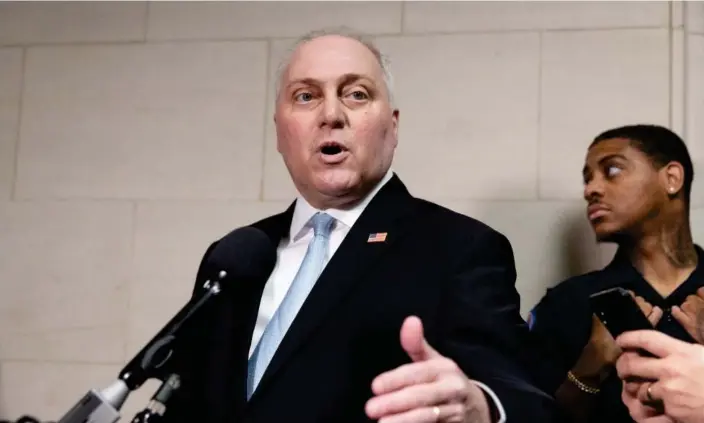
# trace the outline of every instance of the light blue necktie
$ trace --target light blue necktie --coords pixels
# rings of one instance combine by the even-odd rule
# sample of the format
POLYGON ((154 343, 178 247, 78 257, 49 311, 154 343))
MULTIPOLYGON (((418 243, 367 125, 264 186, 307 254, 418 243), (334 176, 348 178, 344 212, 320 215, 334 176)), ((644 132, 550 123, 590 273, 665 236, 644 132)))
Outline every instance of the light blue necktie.
POLYGON ((260 341, 249 360, 248 366, 247 397, 251 397, 275 352, 278 346, 323 269, 328 256, 328 241, 335 219, 330 215, 320 212, 315 214, 311 220, 314 232, 314 238, 310 243, 302 263, 282 302, 265 329, 260 341))

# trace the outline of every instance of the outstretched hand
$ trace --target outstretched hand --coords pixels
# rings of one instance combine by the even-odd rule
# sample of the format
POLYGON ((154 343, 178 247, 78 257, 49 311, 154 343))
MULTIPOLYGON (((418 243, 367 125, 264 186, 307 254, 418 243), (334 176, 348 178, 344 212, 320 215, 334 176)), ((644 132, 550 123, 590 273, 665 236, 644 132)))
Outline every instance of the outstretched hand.
POLYGON ((400 333, 400 342, 412 362, 382 374, 375 378, 372 384, 372 390, 375 396, 369 400, 366 406, 367 415, 373 419, 379 419, 379 423, 404 423, 447 422, 464 423, 489 422, 489 409, 484 395, 478 386, 469 380, 455 362, 436 351, 425 339, 422 324, 419 318, 411 316, 404 321, 400 333))

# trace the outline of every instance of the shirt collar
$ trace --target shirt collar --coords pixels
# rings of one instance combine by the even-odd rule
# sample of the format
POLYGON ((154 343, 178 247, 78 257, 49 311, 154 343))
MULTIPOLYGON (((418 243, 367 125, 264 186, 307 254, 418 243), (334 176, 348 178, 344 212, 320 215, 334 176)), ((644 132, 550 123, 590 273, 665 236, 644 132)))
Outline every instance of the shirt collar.
POLYGON ((304 234, 308 223, 315 213, 323 211, 336 219, 336 225, 344 224, 348 229, 352 227, 369 203, 380 190, 393 176, 393 171, 389 170, 382 179, 364 199, 353 207, 349 209, 333 209, 319 210, 310 205, 300 194, 296 197, 296 202, 289 233, 289 239, 294 241, 304 234))

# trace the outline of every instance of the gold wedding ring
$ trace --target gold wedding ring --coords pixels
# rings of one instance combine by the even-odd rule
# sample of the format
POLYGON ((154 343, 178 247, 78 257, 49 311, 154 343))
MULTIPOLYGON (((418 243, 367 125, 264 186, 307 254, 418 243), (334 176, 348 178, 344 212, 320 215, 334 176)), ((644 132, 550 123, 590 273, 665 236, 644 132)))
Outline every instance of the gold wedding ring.
POLYGON ((650 402, 655 402, 657 401, 653 396, 651 391, 653 384, 651 383, 646 390, 646 394, 647 398, 650 402))

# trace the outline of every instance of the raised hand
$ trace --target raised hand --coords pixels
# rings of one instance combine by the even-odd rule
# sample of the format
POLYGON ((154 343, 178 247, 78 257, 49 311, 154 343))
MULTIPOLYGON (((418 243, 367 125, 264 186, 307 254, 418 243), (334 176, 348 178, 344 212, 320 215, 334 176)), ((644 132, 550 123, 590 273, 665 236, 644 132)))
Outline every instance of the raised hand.
POLYGON ((672 315, 699 344, 704 344, 704 287, 698 289, 696 295, 689 295, 681 306, 672 307, 672 315))
POLYGON ((375 396, 369 400, 366 406, 367 415, 373 419, 379 419, 379 423, 428 423, 432 422, 473 423, 489 422, 489 410, 486 398, 480 388, 470 380, 465 375, 455 362, 443 356, 430 346, 424 337, 422 322, 416 317, 410 317, 405 320, 400 332, 401 345, 413 362, 380 375, 372 382, 372 390, 375 396))

